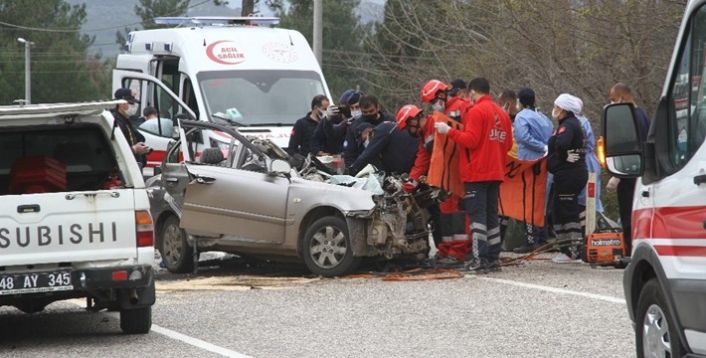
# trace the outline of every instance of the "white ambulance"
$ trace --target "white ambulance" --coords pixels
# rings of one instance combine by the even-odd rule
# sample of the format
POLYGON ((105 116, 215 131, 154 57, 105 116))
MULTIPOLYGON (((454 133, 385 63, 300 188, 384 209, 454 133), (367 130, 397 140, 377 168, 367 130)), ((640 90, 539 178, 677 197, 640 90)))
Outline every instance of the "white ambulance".
MULTIPOLYGON (((241 134, 270 139, 282 147, 287 147, 293 123, 309 111, 312 98, 320 93, 331 98, 322 71, 306 39, 298 31, 255 25, 276 23, 277 18, 219 17, 192 17, 188 18, 157 18, 156 23, 175 27, 130 32, 126 46, 126 53, 119 55, 113 77, 113 90, 123 87, 132 88, 141 102, 139 113, 147 106, 154 106, 159 112, 159 120, 143 122, 138 128, 146 136, 146 144, 155 150, 148 156, 148 167, 160 164, 172 135, 172 120, 180 115, 205 121, 228 122, 238 125, 241 134)), ((216 132, 210 132, 200 141, 205 147, 226 146, 232 138, 216 132)))
POLYGON ((631 261, 624 274, 624 287, 629 313, 634 323, 638 357, 706 357, 706 143, 706 79, 703 75, 706 68, 706 0, 690 0, 687 6, 657 112, 652 121, 647 143, 640 142, 632 104, 614 104, 606 107, 603 118, 603 132, 608 170, 615 176, 638 178, 633 205, 632 224, 633 249, 631 261))

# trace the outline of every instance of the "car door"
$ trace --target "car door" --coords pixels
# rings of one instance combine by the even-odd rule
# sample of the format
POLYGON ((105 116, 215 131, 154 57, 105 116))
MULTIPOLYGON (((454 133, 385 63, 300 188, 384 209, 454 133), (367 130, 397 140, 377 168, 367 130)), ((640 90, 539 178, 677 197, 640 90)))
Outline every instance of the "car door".
POLYGON ((165 156, 169 142, 173 140, 173 122, 179 115, 196 119, 194 112, 171 91, 164 83, 152 76, 132 71, 113 70, 113 84, 114 90, 118 88, 129 88, 135 92, 137 98, 141 101, 138 116, 142 114, 142 110, 148 106, 154 107, 159 114, 157 119, 139 124, 137 128, 145 138, 145 143, 154 150, 147 155, 147 166, 143 171, 146 176, 151 176, 152 168, 160 164, 165 156))
MULTIPOLYGON (((289 222, 287 216, 287 200, 290 182, 287 178, 277 177, 266 174, 266 162, 258 163, 251 154, 250 160, 233 160, 233 167, 228 167, 223 164, 231 162, 227 158, 219 165, 207 165, 196 163, 187 163, 186 166, 191 179, 186 187, 181 222, 181 226, 192 234, 213 237, 220 237, 236 245, 279 244, 284 243, 286 226, 289 222)), ((242 149, 237 151, 242 158, 247 155, 242 149)), ((242 142, 236 146, 242 148, 242 142)))

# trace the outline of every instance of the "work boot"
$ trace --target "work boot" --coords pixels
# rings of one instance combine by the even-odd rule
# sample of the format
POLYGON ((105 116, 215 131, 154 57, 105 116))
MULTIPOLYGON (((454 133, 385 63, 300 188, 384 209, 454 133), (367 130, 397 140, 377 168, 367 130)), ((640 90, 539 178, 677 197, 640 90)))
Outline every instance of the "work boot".
POLYGON ((526 243, 522 245, 513 249, 513 253, 520 254, 524 254, 529 253, 533 251, 537 248, 537 246, 533 244, 528 244, 526 243))
POLYGON ((487 274, 488 272, 488 265, 485 259, 472 259, 471 261, 467 262, 464 266, 466 271, 473 274, 487 274))

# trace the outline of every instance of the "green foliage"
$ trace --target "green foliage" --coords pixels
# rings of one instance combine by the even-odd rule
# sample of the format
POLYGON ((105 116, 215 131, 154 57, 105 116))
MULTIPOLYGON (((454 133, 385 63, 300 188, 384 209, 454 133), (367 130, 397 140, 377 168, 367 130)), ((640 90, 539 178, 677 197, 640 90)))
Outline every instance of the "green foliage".
POLYGON ((63 0, 0 0, 0 21, 36 28, 65 29, 64 31, 36 31, 5 27, 0 32, 0 104, 11 104, 14 100, 24 98, 24 45, 16 41, 19 36, 35 43, 31 50, 32 98, 33 103, 95 100, 107 98, 105 82, 110 83, 110 75, 100 57, 87 58, 87 49, 94 39, 73 30, 78 28, 84 23, 86 15, 85 5, 71 6, 63 0))
MULTIPOLYGON (((346 66, 341 59, 342 56, 359 56, 361 51, 361 42, 364 31, 359 24, 359 19, 354 10, 359 5, 359 0, 323 0, 323 70, 329 87, 335 100, 345 90, 355 86, 358 81, 358 74, 346 66)), ((310 44, 313 44, 313 0, 296 0, 291 2, 287 12, 280 1, 268 1, 267 5, 276 11, 281 20, 280 27, 294 29, 300 32, 306 37, 310 44)))

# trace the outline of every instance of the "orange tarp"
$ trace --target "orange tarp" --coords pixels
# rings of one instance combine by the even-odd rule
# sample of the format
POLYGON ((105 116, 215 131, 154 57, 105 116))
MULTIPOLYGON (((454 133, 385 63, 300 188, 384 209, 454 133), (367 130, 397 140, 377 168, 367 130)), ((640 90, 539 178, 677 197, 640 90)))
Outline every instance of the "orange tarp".
POLYGON ((520 221, 539 226, 544 226, 545 216, 545 200, 547 176, 546 160, 542 159, 537 161, 521 161, 508 156, 506 164, 505 180, 500 187, 500 201, 499 210, 502 215, 510 217, 520 221))
MULTIPOLYGON (((430 168, 428 174, 427 183, 432 186, 444 189, 446 191, 454 194, 461 198, 464 196, 464 186, 460 176, 459 166, 458 162, 461 148, 446 135, 435 133, 434 141, 430 163, 430 168)), ((452 128, 462 130, 464 126, 440 112, 433 112, 432 119, 436 122, 444 122, 452 128)))

